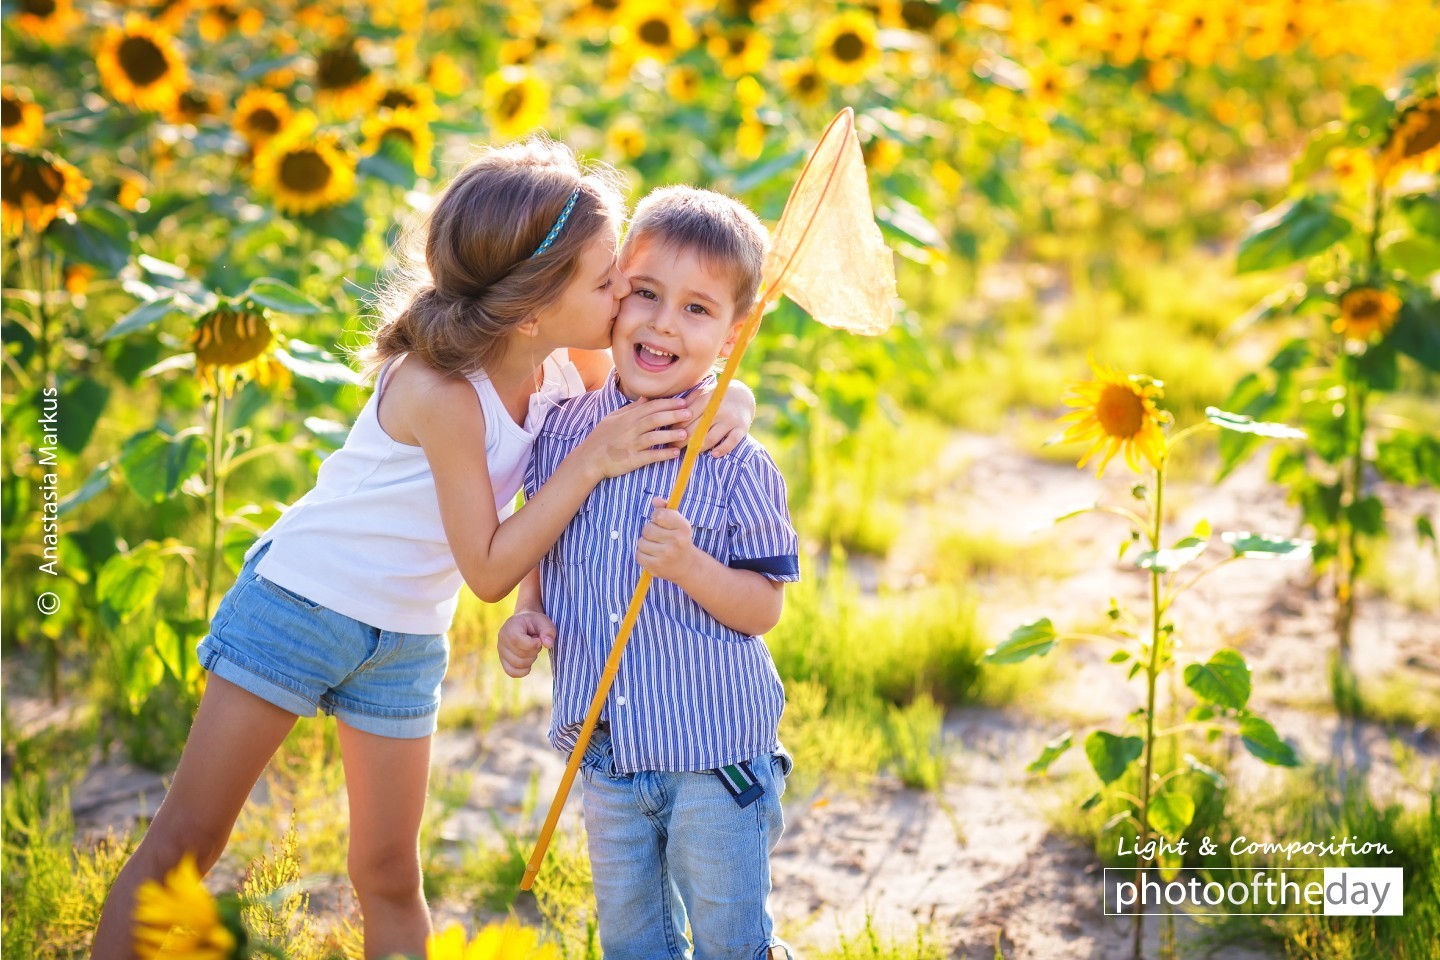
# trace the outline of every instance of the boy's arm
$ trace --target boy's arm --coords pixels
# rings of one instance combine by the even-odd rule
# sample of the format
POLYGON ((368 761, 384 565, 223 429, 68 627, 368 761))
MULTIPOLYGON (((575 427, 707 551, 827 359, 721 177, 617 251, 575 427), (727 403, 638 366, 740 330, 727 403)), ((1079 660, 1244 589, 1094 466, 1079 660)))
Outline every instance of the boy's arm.
POLYGON ((754 636, 766 633, 778 623, 783 607, 783 584, 754 571, 728 567, 694 545, 689 523, 680 512, 666 508, 664 498, 653 498, 655 509, 637 545, 636 557, 642 568, 656 576, 676 584, 718 622, 739 633, 754 636))

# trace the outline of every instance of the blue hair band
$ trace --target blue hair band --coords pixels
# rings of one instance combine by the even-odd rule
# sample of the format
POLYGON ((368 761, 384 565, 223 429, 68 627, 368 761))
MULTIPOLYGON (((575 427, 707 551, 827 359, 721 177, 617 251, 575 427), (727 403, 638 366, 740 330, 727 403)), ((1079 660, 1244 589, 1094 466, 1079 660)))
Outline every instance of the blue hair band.
POLYGON ((531 256, 530 260, 545 253, 551 246, 560 233, 568 219, 579 197, 581 191, 578 186, 572 193, 552 227, 544 239, 531 256))

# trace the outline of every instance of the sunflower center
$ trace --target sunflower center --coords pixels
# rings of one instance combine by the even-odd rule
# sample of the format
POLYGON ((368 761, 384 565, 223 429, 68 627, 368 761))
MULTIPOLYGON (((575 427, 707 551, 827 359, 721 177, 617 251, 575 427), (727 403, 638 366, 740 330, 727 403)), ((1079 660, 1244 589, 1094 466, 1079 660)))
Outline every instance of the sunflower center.
POLYGON ((498 111, 501 116, 508 120, 513 118, 519 114, 523 108, 525 100, 524 90, 518 86, 513 86, 505 90, 499 101, 498 111))
POLYGON ((661 19, 649 19, 642 23, 637 32, 638 37, 644 44, 654 47, 665 47, 670 44, 672 35, 669 23, 661 19))
POLYGON ((147 37, 139 36, 127 36, 120 43, 118 53, 119 62, 129 81, 137 86, 149 86, 166 75, 169 65, 164 53, 156 43, 147 37))
POLYGON ((254 360, 265 352, 272 340, 272 332, 263 316, 258 313, 220 309, 202 318, 196 331, 195 354, 200 365, 224 368, 236 367, 254 360))
POLYGON ((747 46, 748 38, 744 36, 732 36, 727 39, 728 49, 731 56, 738 56, 744 52, 747 46))
POLYGON ((288 189, 295 192, 308 194, 322 192, 331 180, 333 174, 330 166, 317 150, 307 148, 288 152, 281 162, 279 170, 279 180, 288 189))
POLYGON ((43 19, 48 18, 56 11, 56 0, 23 0, 22 7, 23 12, 43 19))
POLYGON ((1135 436, 1143 426, 1145 409, 1143 399, 1127 385, 1108 384, 1102 389, 1095 408, 1096 416, 1104 432, 1110 437, 1127 438, 1135 436))
POLYGON ((1424 117, 1423 124, 1409 134, 1403 146, 1403 156, 1407 158, 1419 156, 1440 144, 1440 105, 1420 109, 1424 117))
POLYGON ((378 107, 393 109, 401 107, 415 107, 418 101, 406 91, 395 89, 387 90, 378 103, 378 107))
POLYGON ((342 90, 356 85, 365 79, 370 72, 352 45, 348 45, 325 51, 317 59, 317 84, 322 90, 342 90))
POLYGON ((0 100, 0 127, 8 129, 21 123, 23 116, 20 104, 14 100, 6 97, 0 100))
POLYGON ((39 157, 25 157, 7 152, 4 156, 3 184, 5 197, 18 199, 22 204, 31 197, 42 206, 52 206, 61 197, 65 181, 61 171, 39 157))
POLYGON ((818 86, 818 76, 812 72, 807 72, 800 75, 797 80, 796 85, 797 90, 802 93, 809 93, 814 91, 818 86))
POLYGON ((1375 298, 1366 296, 1354 298, 1353 302, 1347 305, 1347 312, 1351 321, 1366 324, 1374 321, 1381 312, 1380 302, 1375 298))
POLYGON ((281 127, 280 119, 271 109, 262 107, 255 110, 246 118, 246 128, 256 132, 273 135, 279 131, 281 127))
POLYGON ((927 32, 933 28, 938 21, 939 12, 934 5, 924 0, 908 0, 901 6, 901 17, 907 28, 916 31, 923 31, 927 32))
POLYGON ((592 5, 594 9, 607 13, 612 13, 619 8, 621 0, 593 0, 592 5))
POLYGON ((863 38, 853 31, 847 31, 838 35, 832 43, 832 52, 836 59, 848 63, 853 63, 862 59, 867 49, 867 44, 863 38))

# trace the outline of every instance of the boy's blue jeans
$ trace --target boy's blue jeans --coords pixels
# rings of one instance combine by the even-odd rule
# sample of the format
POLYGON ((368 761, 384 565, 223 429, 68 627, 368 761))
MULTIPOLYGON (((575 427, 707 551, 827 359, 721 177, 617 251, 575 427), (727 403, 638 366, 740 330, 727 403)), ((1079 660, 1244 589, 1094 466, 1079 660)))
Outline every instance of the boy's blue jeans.
POLYGON ((773 921, 766 902, 771 888, 769 855, 785 828, 780 801, 790 763, 787 754, 763 755, 750 762, 755 777, 766 789, 761 797, 742 809, 713 771, 615 773, 609 733, 597 728, 580 769, 585 784, 583 806, 599 919, 601 945, 606 960, 687 960, 693 954, 684 932, 689 919, 695 960, 764 960, 771 945, 785 946, 773 936, 773 921))

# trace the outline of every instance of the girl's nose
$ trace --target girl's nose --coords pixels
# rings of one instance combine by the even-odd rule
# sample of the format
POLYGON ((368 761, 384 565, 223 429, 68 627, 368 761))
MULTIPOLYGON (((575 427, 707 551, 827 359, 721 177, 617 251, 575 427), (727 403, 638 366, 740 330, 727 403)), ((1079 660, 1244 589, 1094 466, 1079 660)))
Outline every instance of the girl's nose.
POLYGON ((629 295, 632 289, 632 286, 627 276, 622 272, 616 270, 616 279, 613 285, 616 300, 620 300, 629 295))

